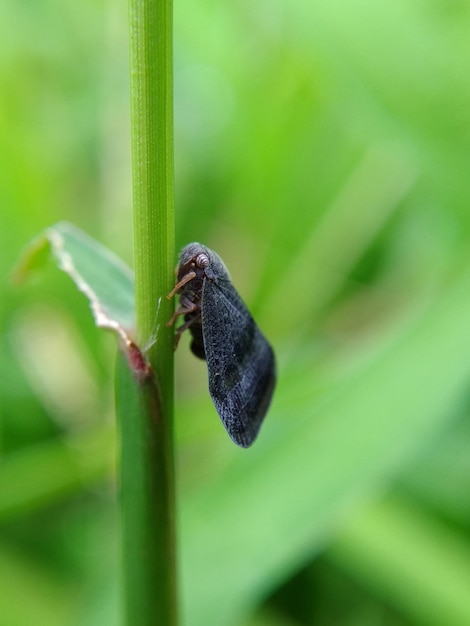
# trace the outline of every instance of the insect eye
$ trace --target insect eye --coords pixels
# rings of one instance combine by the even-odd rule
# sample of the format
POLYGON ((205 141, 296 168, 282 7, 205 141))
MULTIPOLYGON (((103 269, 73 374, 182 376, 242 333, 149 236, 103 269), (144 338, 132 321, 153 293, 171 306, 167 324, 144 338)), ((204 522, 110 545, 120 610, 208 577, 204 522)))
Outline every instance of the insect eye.
POLYGON ((209 260, 208 256, 204 253, 200 253, 196 258, 195 261, 196 261, 196 265, 201 268, 205 268, 209 266, 209 260))

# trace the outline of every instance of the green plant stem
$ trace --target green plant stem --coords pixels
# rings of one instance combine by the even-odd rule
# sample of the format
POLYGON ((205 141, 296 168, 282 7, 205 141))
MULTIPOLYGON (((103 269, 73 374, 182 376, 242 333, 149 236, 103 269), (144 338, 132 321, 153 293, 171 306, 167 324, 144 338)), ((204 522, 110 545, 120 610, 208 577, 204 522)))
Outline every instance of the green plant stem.
MULTIPOLYGON (((156 332, 159 323, 168 321, 171 305, 164 297, 173 287, 174 251, 173 172, 172 56, 172 0, 130 0, 130 42, 133 180, 136 306, 138 339, 139 344, 146 343, 156 332), (157 319, 156 312, 159 299, 162 298, 157 319)), ((168 367, 168 358, 173 356, 172 333, 160 328, 158 347, 154 344, 149 351, 150 360, 157 370, 162 388, 164 379, 173 377, 168 367), (162 372, 158 371, 159 364, 163 364, 162 372)))
POLYGON ((130 0, 131 123, 134 217, 135 287, 137 342, 148 358, 155 374, 155 380, 137 381, 122 362, 118 365, 118 406, 121 428, 121 477, 123 520, 123 551, 126 624, 175 626, 176 622, 176 586, 174 504, 174 468, 172 426, 173 404, 173 332, 165 326, 171 315, 173 305, 165 297, 172 287, 174 260, 172 63, 172 0, 130 0))
POLYGON ((144 626, 173 626, 177 624, 174 526, 173 465, 169 446, 165 445, 167 425, 161 410, 159 393, 154 378, 141 382, 136 380, 124 355, 119 354, 116 383, 118 413, 121 435, 121 491, 124 601, 124 625, 129 626, 136 624, 144 626))

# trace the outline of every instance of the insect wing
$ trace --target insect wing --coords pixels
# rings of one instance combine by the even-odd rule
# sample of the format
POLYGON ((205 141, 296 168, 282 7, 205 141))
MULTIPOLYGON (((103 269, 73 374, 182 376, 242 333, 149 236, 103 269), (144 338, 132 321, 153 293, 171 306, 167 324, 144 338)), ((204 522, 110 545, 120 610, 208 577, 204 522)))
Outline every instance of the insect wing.
POLYGON ((202 329, 208 372, 210 394, 221 419, 231 439, 240 447, 249 447, 255 439, 270 403, 275 383, 275 363, 273 351, 230 281, 226 279, 220 279, 214 282, 206 278, 203 285, 202 308, 202 329))

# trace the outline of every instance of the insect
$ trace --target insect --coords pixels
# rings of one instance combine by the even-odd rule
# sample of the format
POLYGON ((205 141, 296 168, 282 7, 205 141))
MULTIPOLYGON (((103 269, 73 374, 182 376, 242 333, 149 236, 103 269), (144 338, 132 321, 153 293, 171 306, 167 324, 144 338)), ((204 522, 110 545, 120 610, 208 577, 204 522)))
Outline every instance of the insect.
POLYGON ((207 364, 210 395, 223 424, 230 437, 237 445, 245 448, 250 446, 256 438, 272 397, 275 384, 275 360, 273 350, 258 327, 232 283, 228 271, 220 257, 213 251, 198 243, 190 243, 181 251, 176 271, 177 283, 167 298, 179 294, 181 300, 167 326, 173 325, 179 316, 184 316, 184 322, 175 332, 175 348, 183 332, 188 328, 192 335, 191 350, 198 357, 206 360, 207 364))

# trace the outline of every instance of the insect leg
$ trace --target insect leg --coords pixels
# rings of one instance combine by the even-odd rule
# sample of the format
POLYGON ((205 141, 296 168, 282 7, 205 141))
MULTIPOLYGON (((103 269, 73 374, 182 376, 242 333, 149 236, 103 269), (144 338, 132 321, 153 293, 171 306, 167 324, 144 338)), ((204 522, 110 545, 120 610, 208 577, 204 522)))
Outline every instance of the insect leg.
POLYGON ((185 314, 194 312, 199 308, 197 304, 187 301, 187 302, 179 304, 169 321, 167 322, 166 326, 171 327, 178 317, 185 314))
POLYGON ((201 314, 200 313, 193 316, 182 325, 178 328, 176 329, 175 336, 175 350, 178 345, 180 339, 183 332, 188 329, 191 325, 201 318, 201 314))

